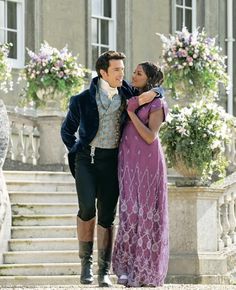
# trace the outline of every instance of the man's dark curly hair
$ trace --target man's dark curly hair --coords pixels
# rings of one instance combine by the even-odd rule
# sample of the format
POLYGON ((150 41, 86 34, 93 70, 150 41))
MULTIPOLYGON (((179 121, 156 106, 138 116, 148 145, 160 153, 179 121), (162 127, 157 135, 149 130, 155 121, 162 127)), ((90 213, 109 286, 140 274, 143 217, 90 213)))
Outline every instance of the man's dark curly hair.
POLYGON ((107 72, 108 70, 109 65, 110 65, 109 61, 112 60, 122 60, 126 58, 125 54, 121 52, 113 51, 107 51, 103 53, 99 56, 99 57, 96 62, 96 71, 99 77, 101 77, 100 71, 101 69, 107 72))

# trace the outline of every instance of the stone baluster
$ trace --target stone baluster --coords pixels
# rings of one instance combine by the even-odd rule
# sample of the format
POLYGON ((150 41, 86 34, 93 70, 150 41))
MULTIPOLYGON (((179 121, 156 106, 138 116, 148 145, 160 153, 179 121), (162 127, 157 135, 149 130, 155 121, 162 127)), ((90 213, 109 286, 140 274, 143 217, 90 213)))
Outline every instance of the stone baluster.
POLYGON ((36 163, 37 165, 40 157, 39 151, 40 147, 40 133, 37 126, 34 126, 33 130, 33 134, 35 147, 35 155, 36 163))
POLYGON ((229 217, 230 231, 229 235, 230 235, 232 242, 232 243, 236 243, 236 230, 235 232, 236 226, 235 209, 235 199, 234 194, 232 191, 231 196, 229 203, 229 217))
POLYGON ((65 149, 64 160, 64 164, 67 165, 68 165, 68 151, 65 145, 65 149))
POLYGON ((226 247, 229 247, 232 243, 231 239, 229 235, 230 227, 228 213, 228 203, 229 205, 228 197, 226 194, 224 197, 224 202, 222 206, 222 219, 223 235, 222 239, 223 239, 225 248, 226 247))
POLYGON ((25 163, 26 162, 25 149, 24 136, 25 126, 23 123, 18 130, 18 135, 17 152, 17 156, 18 160, 19 160, 25 163))
POLYGON ((27 158, 27 162, 32 164, 35 165, 37 164, 36 156, 35 152, 36 153, 34 141, 34 129, 33 127, 29 129, 28 141, 28 145, 26 149, 27 158))
POLYGON ((12 121, 9 128, 9 142, 8 147, 7 158, 12 159, 10 160, 15 160, 14 144, 13 135, 14 128, 15 124, 14 121, 12 121))
POLYGON ((224 247, 224 241, 222 239, 223 234, 222 219, 222 204, 223 204, 219 199, 217 204, 218 214, 218 249, 219 251, 223 249, 224 247))

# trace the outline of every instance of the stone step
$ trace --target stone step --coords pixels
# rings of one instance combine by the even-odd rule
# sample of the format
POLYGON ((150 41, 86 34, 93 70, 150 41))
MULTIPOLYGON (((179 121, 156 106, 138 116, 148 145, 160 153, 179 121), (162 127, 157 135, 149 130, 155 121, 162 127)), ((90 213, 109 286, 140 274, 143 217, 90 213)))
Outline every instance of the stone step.
POLYGON ((4 170, 3 173, 6 180, 30 180, 49 181, 47 180, 54 181, 66 181, 71 180, 69 181, 74 181, 73 177, 72 177, 71 173, 67 172, 62 172, 42 171, 10 171, 4 170))
POLYGON ((67 225, 72 226, 72 225, 76 225, 76 214, 70 215, 72 214, 62 214, 60 215, 13 215, 12 218, 12 225, 15 226, 52 226, 63 225, 63 226, 67 225))
POLYGON ((37 264, 33 263, 35 264, 16 264, 14 265, 10 264, 6 264, 0 265, 0 276, 37 276, 70 275, 79 275, 80 271, 80 263, 45 263, 37 264))
POLYGON ((51 180, 45 181, 41 181, 35 180, 37 181, 29 180, 6 180, 6 183, 8 191, 23 191, 32 192, 36 191, 36 192, 40 191, 45 192, 54 191, 56 192, 60 191, 75 192, 75 183, 72 181, 49 181, 51 180))
POLYGON ((63 192, 49 192, 51 191, 43 192, 36 192, 16 191, 9 191, 9 195, 10 197, 11 203, 57 203, 64 203, 62 202, 69 203, 77 203, 78 201, 77 194, 74 192, 65 191, 63 192))
MULTIPOLYGON (((15 177, 7 171, 6 176, 12 208, 12 218, 11 239, 9 242, 9 251, 3 254, 4 264, 0 266, 0 285, 19 285, 19 280, 21 285, 68 285, 79 284, 80 262, 78 255, 78 244, 76 228, 76 216, 78 208, 78 202, 73 178, 67 174, 58 174, 32 173, 18 172, 15 177)), ((95 235, 94 254, 94 270, 96 273, 97 246, 95 235)))
MULTIPOLYGON (((12 225, 15 226, 57 226, 59 225, 64 226, 68 225, 71 226, 76 225, 76 221, 77 217, 76 212, 72 215, 70 214, 50 215, 13 215, 12 218, 12 225)), ((117 214, 114 223, 114 224, 117 228, 119 218, 117 214)))
MULTIPOLYGON (((78 254, 78 250, 74 250, 54 251, 56 250, 50 251, 30 251, 26 250, 28 251, 21 251, 7 252, 3 254, 4 264, 30 264, 35 263, 33 264, 44 263, 79 263, 80 261, 78 254)), ((94 251, 94 260, 95 262, 97 256, 96 251, 94 251)))
POLYGON ((66 214, 77 213, 78 209, 78 207, 77 203, 63 203, 59 204, 59 203, 54 204, 50 203, 42 203, 38 204, 30 203, 18 203, 16 204, 12 204, 11 209, 12 207, 12 214, 15 215, 32 215, 37 214, 35 215, 50 214, 66 214))
POLYGON ((20 226, 13 226, 11 229, 11 235, 12 239, 16 239, 43 238, 76 238, 77 236, 76 230, 76 226, 24 226, 26 227, 20 226))
POLYGON ((10 239, 9 242, 9 250, 12 251, 48 251, 52 250, 56 251, 71 250, 78 250, 78 243, 77 238, 41 238, 36 239, 10 239))
MULTIPOLYGON (((13 290, 12 288, 8 288, 10 284, 15 290, 20 290, 27 289, 22 287, 26 286, 28 290, 29 289, 41 289, 40 285, 46 290, 50 290, 54 289, 53 285, 56 287, 57 284, 60 290, 69 289, 67 290, 77 289, 88 289, 93 288, 97 286, 98 288, 97 275, 94 275, 94 283, 90 286, 80 285, 80 275, 61 275, 55 276, 51 275, 39 276, 22 275, 20 276, 0 276, 0 282, 1 290, 4 289, 2 287, 6 286, 8 290, 13 290), (14 288, 19 285, 20 288, 14 288)), ((112 287, 112 290, 119 289, 125 287, 115 284, 117 280, 116 275, 110 275, 111 279, 115 287, 112 287)), ((159 290, 159 288, 154 288, 159 290)), ((102 287, 98 289, 103 289, 102 287)), ((134 288, 138 290, 139 288, 134 288)), ((162 290, 164 288, 160 288, 162 290)), ((177 288, 180 289, 182 288, 177 288)), ((218 289, 221 290, 223 289, 218 289)))

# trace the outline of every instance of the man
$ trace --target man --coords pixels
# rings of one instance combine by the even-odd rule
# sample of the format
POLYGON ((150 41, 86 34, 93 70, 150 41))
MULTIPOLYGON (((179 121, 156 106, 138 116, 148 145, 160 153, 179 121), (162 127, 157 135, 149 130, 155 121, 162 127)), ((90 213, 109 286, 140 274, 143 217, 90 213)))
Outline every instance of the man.
MULTIPOLYGON (((79 209, 77 219, 77 228, 79 244, 79 256, 81 259, 81 273, 80 280, 81 284, 89 284, 93 283, 92 262, 94 232, 96 213, 96 198, 97 200, 97 224, 98 268, 98 279, 99 287, 107 287, 112 286, 109 276, 111 258, 113 235, 113 224, 116 212, 116 208, 119 192, 117 174, 117 159, 118 147, 121 130, 122 125, 124 121, 124 111, 127 99, 138 94, 123 80, 124 74, 124 65, 123 61, 125 57, 123 53, 112 51, 107 51, 100 56, 96 63, 96 69, 98 76, 92 80, 90 88, 71 98, 69 110, 61 129, 61 135, 63 140, 69 151, 68 155, 70 168, 73 176, 75 177, 79 205, 79 209)), ((140 105, 150 101, 155 97, 156 93, 151 91, 140 96, 139 103, 140 105)))

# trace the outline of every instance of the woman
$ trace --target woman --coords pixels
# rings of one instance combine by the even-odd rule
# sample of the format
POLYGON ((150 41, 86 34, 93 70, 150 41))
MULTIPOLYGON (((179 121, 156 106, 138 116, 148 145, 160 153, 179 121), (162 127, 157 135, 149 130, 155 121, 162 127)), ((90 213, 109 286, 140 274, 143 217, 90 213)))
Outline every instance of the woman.
MULTIPOLYGON (((129 119, 124 129, 119 149, 119 178, 120 194, 119 217, 120 221, 112 258, 114 272, 118 277, 118 283, 131 287, 150 286, 162 286, 167 273, 169 252, 168 241, 167 177, 164 156, 158 136, 159 129, 167 114, 167 106, 163 98, 156 98, 150 103, 144 105, 138 108, 138 102, 135 96, 128 101, 127 111, 129 119)), ((148 90, 152 87, 159 86, 163 80, 163 75, 161 71, 154 63, 145 62, 138 65, 133 74, 132 81, 132 85, 139 89, 140 93, 148 90)))

